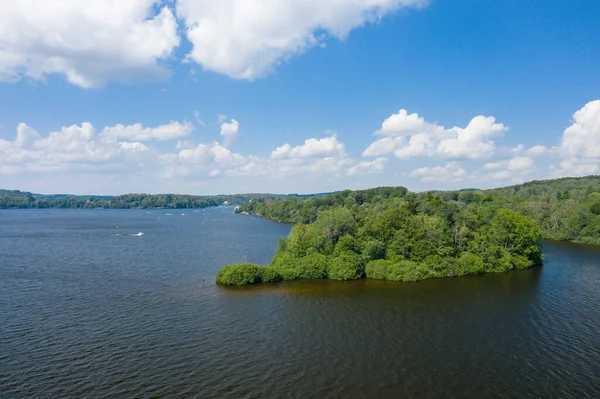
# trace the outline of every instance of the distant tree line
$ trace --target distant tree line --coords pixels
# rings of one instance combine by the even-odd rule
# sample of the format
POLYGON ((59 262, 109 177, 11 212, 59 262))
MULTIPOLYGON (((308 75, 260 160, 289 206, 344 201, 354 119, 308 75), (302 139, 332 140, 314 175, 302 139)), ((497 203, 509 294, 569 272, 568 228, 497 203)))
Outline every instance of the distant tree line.
POLYGON ((470 190, 410 193, 403 187, 385 187, 367 190, 338 192, 324 197, 303 199, 292 198, 282 201, 275 201, 267 199, 243 203, 238 210, 278 221, 293 223, 313 223, 320 211, 342 206, 350 207, 354 204, 360 206, 365 203, 375 203, 391 198, 402 198, 421 207, 429 207, 431 203, 439 201, 460 206, 472 204, 498 209, 503 208, 514 210, 533 219, 540 230, 544 239, 558 240, 600 245, 600 176, 577 177, 542 181, 534 181, 519 185, 489 190, 470 190))
POLYGON ((101 208, 105 209, 164 208, 168 209, 175 208, 179 209, 186 208, 203 208, 228 204, 235 205, 250 201, 281 200, 291 197, 286 195, 264 194, 221 195, 209 196, 200 196, 169 194, 152 195, 148 194, 129 194, 112 197, 108 196, 85 196, 63 195, 44 195, 18 191, 0 190, 0 209, 16 208, 21 209, 34 208, 38 209, 49 208, 76 209, 90 209, 101 208))
POLYGON ((576 242, 594 245, 600 245, 600 175, 575 178, 566 178, 543 181, 534 181, 519 185, 504 188, 484 191, 484 197, 489 198, 496 204, 519 212, 533 219, 541 230, 543 238, 555 240, 576 242))

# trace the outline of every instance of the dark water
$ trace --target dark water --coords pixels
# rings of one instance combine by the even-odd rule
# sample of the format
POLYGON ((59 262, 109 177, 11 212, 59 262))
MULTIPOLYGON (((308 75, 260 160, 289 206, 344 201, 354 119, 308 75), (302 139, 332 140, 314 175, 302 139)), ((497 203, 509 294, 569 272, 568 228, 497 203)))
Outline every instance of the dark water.
POLYGON ((370 281, 349 282, 294 282, 229 290, 214 285, 215 272, 225 263, 243 261, 268 263, 279 237, 287 234, 289 226, 232 214, 229 209, 220 208, 203 211, 0 211, 0 398, 128 398, 163 397, 228 398, 386 398, 484 398, 600 398, 600 248, 545 242, 546 266, 514 273, 428 281, 416 284, 370 281))

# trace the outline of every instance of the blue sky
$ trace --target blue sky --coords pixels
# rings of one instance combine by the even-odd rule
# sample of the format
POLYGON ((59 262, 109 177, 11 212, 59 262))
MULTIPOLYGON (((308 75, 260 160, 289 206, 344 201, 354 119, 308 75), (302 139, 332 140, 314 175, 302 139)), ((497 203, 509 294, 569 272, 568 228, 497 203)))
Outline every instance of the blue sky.
POLYGON ((85 11, 76 0, 62 0, 57 8, 42 0, 29 0, 0 7, 0 187, 32 191, 110 194, 133 192, 210 194, 244 192, 311 192, 401 184, 413 190, 500 186, 535 179, 598 173, 600 158, 600 2, 588 0, 579 1, 323 0, 242 0, 212 1, 93 0, 85 11))

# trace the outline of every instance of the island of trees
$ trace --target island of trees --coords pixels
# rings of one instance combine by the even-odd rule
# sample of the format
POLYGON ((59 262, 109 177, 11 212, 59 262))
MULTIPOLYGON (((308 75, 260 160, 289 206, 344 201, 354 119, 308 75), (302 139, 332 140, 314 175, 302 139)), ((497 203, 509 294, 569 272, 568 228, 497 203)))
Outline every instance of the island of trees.
POLYGON ((236 210, 279 221, 295 223, 287 239, 281 239, 273 259, 267 267, 250 264, 234 264, 225 266, 217 275, 217 282, 226 285, 241 285, 299 279, 323 279, 348 280, 366 278, 400 281, 418 281, 424 279, 516 270, 542 264, 541 238, 600 245, 600 176, 544 181, 537 181, 499 189, 412 193, 403 187, 382 187, 368 190, 336 192, 326 196, 307 198, 288 198, 281 200, 260 200, 242 203, 236 210))

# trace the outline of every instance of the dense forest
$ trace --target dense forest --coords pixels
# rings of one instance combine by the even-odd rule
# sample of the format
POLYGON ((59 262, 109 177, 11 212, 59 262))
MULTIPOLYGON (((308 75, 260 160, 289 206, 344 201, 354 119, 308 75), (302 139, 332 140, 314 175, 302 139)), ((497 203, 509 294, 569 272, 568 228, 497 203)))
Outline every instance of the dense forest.
POLYGON ((357 191, 343 191, 319 198, 299 199, 288 199, 281 201, 262 200, 243 203, 238 209, 239 212, 246 212, 278 221, 293 223, 313 223, 320 211, 337 207, 351 207, 355 204, 360 206, 366 203, 378 202, 390 198, 400 198, 406 196, 405 200, 421 203, 428 198, 433 198, 462 207, 472 204, 483 204, 497 209, 502 208, 514 210, 533 219, 541 230, 543 239, 562 240, 596 245, 600 245, 600 175, 576 178, 566 178, 542 181, 534 181, 519 185, 489 190, 472 190, 410 193, 403 187, 387 187, 357 191))
MULTIPOLYGON (((459 199, 443 200, 440 196, 428 193, 421 197, 402 189, 381 188, 361 192, 359 197, 367 201, 356 201, 356 196, 343 193, 333 195, 344 203, 328 205, 318 212, 315 220, 307 224, 299 223, 294 226, 287 239, 281 239, 274 257, 268 267, 249 264, 225 266, 216 277, 219 284, 237 285, 309 278, 326 278, 338 280, 369 278, 398 281, 417 281, 430 278, 448 277, 491 272, 500 272, 531 267, 543 263, 540 246, 541 232, 533 220, 514 211, 497 207, 492 201, 466 201, 459 199), (386 199, 377 193, 385 193, 386 199)), ((306 202, 322 203, 311 199, 306 202)))
POLYGON ((281 239, 275 256, 268 267, 249 264, 227 265, 217 275, 218 284, 239 285, 305 278, 356 279, 363 277, 399 281, 418 281, 424 279, 520 269, 543 263, 539 241, 544 238, 600 245, 600 176, 591 176, 534 182, 492 190, 473 190, 413 193, 402 187, 383 187, 367 190, 338 192, 319 198, 250 201, 240 205, 237 210, 280 221, 296 223, 287 239, 281 239))
POLYGON ((112 197, 106 196, 47 195, 35 194, 14 190, 0 190, 0 209, 20 208, 18 209, 37 208, 93 209, 98 208, 110 209, 155 208, 202 208, 222 205, 226 203, 235 205, 250 201, 261 201, 282 200, 288 198, 304 198, 308 196, 267 194, 216 195, 212 196, 200 196, 169 194, 150 195, 146 194, 129 194, 112 197))

